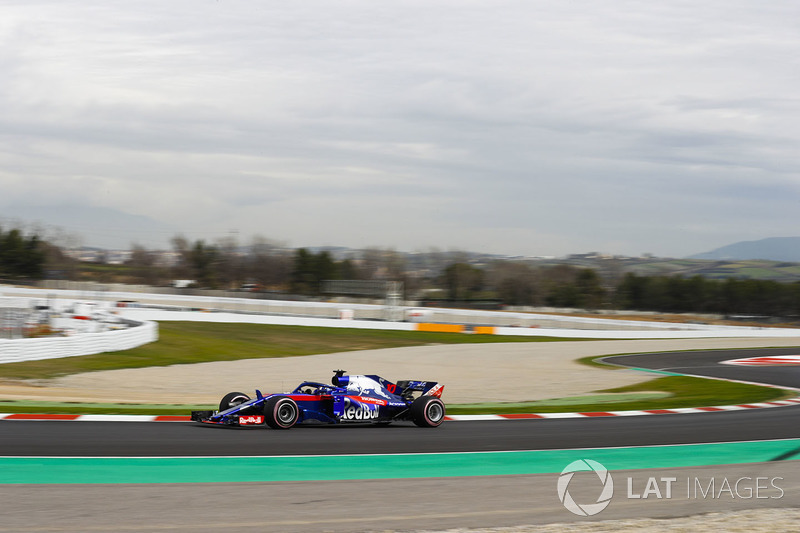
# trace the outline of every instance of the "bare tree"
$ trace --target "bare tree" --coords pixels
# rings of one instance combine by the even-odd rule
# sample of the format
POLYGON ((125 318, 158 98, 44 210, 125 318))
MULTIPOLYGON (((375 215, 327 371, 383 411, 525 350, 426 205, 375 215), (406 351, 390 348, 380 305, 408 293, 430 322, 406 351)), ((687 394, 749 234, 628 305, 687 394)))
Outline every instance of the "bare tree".
POLYGON ((193 270, 191 256, 191 246, 188 239, 180 234, 176 234, 170 241, 174 252, 176 256, 175 263, 172 268, 174 279, 192 279, 195 277, 193 270))
POLYGON ((146 285, 155 286, 161 283, 160 269, 156 267, 157 261, 156 254, 148 250, 143 246, 134 242, 131 246, 131 256, 127 263, 131 270, 131 274, 135 282, 146 285))
POLYGON ((287 290, 289 283, 293 264, 292 257, 287 251, 286 247, 280 243, 266 239, 262 236, 258 235, 253 238, 245 266, 246 278, 266 289, 279 290, 287 290))
POLYGON ((244 255, 241 251, 235 233, 217 240, 217 249, 219 253, 217 264, 217 268, 220 282, 223 287, 231 289, 241 287, 244 282, 245 276, 245 259, 244 255))
POLYGON ((521 262, 507 261, 495 261, 489 266, 487 274, 487 284, 505 304, 520 306, 533 306, 544 305, 544 294, 540 271, 521 262))

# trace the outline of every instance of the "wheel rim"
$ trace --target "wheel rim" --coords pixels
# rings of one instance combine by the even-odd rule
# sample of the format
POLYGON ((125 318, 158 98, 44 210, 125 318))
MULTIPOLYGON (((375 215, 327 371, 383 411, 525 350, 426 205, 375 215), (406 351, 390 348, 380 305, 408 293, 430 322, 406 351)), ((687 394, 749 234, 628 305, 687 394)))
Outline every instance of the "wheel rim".
POLYGON ((443 418, 444 414, 444 410, 441 404, 437 402, 431 402, 428 406, 427 414, 430 421, 433 422, 439 422, 443 418))
POLYGON ((285 402, 280 405, 278 409, 277 416, 278 420, 283 424, 288 424, 292 422, 296 416, 296 411, 294 405, 288 402, 285 402))
POLYGON ((248 398, 246 398, 242 396, 237 396, 228 402, 228 407, 231 408, 239 405, 248 401, 248 398))

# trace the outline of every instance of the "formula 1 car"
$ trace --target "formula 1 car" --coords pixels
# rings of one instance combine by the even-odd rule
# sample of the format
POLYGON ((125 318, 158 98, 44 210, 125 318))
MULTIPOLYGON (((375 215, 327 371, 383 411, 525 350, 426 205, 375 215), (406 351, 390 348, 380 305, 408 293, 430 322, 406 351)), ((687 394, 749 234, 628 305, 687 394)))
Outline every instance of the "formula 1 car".
POLYGON ((445 406, 441 399, 444 386, 436 382, 420 381, 400 381, 393 383, 374 375, 346 375, 344 370, 335 370, 331 385, 309 381, 302 382, 292 392, 266 395, 257 390, 255 400, 240 392, 231 392, 222 398, 218 411, 192 411, 191 420, 208 424, 240 426, 265 424, 274 429, 288 429, 299 423, 310 421, 334 424, 343 423, 365 422, 385 424, 395 421, 409 420, 422 427, 438 427, 445 419, 445 406))

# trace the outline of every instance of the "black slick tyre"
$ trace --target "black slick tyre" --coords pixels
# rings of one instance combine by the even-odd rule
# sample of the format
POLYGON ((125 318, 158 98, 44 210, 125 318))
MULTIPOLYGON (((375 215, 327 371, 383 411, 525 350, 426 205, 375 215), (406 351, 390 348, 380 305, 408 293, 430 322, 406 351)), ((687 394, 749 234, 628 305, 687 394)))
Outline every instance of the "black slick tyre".
POLYGON ((439 398, 431 396, 422 396, 413 401, 410 411, 412 421, 418 426, 423 427, 437 427, 444 421, 445 415, 445 408, 444 404, 439 398))
POLYGON ((273 429, 288 429, 295 425, 299 418, 299 408, 294 400, 285 396, 277 396, 268 399, 265 403, 263 410, 265 417, 266 424, 273 429))
POLYGON ((247 394, 239 392, 232 392, 225 395, 222 399, 219 406, 219 412, 229 409, 247 401, 251 399, 247 394))

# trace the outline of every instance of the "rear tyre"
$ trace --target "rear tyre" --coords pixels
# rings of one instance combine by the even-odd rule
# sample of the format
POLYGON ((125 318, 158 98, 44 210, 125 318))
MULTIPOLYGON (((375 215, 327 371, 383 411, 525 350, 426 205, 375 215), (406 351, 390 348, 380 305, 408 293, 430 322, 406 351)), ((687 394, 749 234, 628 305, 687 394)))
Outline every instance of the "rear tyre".
POLYGON ((445 408, 444 404, 439 398, 431 396, 421 396, 412 403, 410 410, 412 420, 417 426, 424 427, 437 427, 444 421, 445 415, 445 408))
POLYGON ((250 400, 251 399, 247 394, 239 392, 232 392, 225 395, 222 399, 219 406, 219 411, 223 411, 231 408, 241 404, 250 400))
POLYGON ((274 429, 288 429, 296 424, 299 418, 299 408, 294 400, 288 397, 282 396, 277 396, 268 399, 264 405, 264 410, 265 420, 268 426, 274 429))

